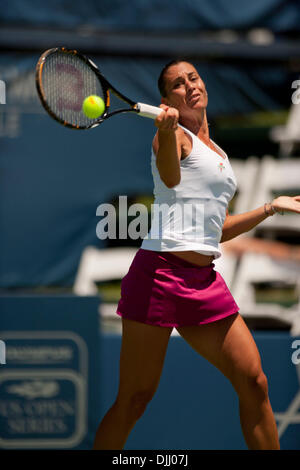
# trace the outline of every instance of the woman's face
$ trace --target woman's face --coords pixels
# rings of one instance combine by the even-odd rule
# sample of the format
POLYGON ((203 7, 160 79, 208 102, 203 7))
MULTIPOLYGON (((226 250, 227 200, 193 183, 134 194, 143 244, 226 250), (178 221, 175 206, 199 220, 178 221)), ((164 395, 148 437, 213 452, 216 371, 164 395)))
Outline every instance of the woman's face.
POLYGON ((187 62, 180 62, 180 63, 172 66, 165 72, 165 84, 166 96, 162 101, 163 103, 176 108, 182 113, 192 110, 202 110, 206 108, 208 100, 205 85, 194 66, 187 62))

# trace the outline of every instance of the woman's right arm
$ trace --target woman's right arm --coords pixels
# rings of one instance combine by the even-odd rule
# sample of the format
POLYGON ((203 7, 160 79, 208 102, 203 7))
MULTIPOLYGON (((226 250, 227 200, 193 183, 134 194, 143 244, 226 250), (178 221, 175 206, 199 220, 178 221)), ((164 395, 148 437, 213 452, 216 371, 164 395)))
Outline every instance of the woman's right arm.
POLYGON ((180 169, 180 162, 182 154, 182 144, 184 136, 184 133, 182 129, 178 127, 179 112, 175 109, 162 105, 160 106, 164 111, 155 119, 155 124, 158 130, 153 142, 153 149, 156 156, 156 163, 161 178, 165 185, 170 188, 180 183, 181 176, 180 169))

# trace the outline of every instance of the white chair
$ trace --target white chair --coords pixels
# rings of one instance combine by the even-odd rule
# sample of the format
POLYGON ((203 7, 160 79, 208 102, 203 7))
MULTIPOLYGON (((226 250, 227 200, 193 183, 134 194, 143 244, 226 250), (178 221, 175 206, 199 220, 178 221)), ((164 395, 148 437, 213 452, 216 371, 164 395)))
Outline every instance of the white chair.
MULTIPOLYGON (((74 293, 81 296, 98 295, 96 282, 117 279, 122 279, 127 273, 134 257, 138 249, 129 247, 98 249, 94 247, 86 247, 82 254, 77 274, 73 288, 74 293)), ((120 334, 122 333, 121 319, 116 313, 117 303, 109 303, 101 302, 99 309, 99 315, 110 325, 105 327, 103 323, 102 328, 120 334)), ((173 329, 172 336, 178 336, 179 334, 176 329, 173 329)))
POLYGON ((238 261, 238 257, 230 253, 225 253, 222 249, 222 244, 220 247, 222 252, 222 256, 214 261, 216 271, 219 272, 224 279, 226 283, 230 290, 232 288, 234 280, 238 261))
POLYGON ((231 159, 230 162, 236 177, 238 188, 238 193, 234 204, 233 213, 237 214, 249 211, 253 208, 253 199, 256 188, 256 184, 257 178, 259 171, 260 162, 257 157, 251 156, 245 160, 231 159))
POLYGON ((241 315, 245 317, 260 317, 271 318, 284 322, 291 328, 296 328, 299 323, 299 309, 300 271, 299 264, 291 261, 278 261, 264 255, 252 254, 244 254, 241 259, 237 270, 234 284, 231 290, 234 297, 240 308, 241 315), (290 307, 286 307, 282 306, 278 303, 257 303, 255 297, 255 290, 254 283, 261 283, 264 282, 283 282, 291 285, 295 285, 298 293, 298 303, 290 307))
MULTIPOLYGON (((298 310, 298 315, 296 314, 291 328, 290 333, 293 336, 300 336, 300 303, 299 301, 298 310)), ((298 368, 299 376, 299 384, 300 382, 300 363, 298 368)))
POLYGON ((273 127, 270 131, 270 139, 274 142, 279 143, 279 155, 282 157, 289 157, 292 153, 296 145, 300 143, 300 108, 299 104, 292 104, 289 113, 286 125, 273 127))
MULTIPOLYGON (((259 177, 255 186, 255 193, 253 201, 253 208, 261 206, 266 202, 273 201, 275 193, 279 195, 300 195, 300 158, 290 158, 282 160, 277 160, 270 156, 264 156, 261 162, 260 168, 259 177)), ((259 228, 271 230, 284 229, 300 232, 300 215, 291 212, 286 213, 282 216, 278 214, 268 218, 259 224, 259 228)))
MULTIPOLYGON (((235 159, 229 159, 236 178, 238 187, 238 192, 233 209, 233 214, 237 214, 249 211, 253 208, 253 200, 260 163, 258 157, 252 156, 245 160, 235 159)), ((220 248, 222 252, 222 256, 214 261, 216 271, 218 271, 222 276, 230 289, 232 287, 238 262, 238 258, 236 255, 223 251, 221 243, 220 248)))
POLYGON ((136 248, 127 247, 99 249, 92 247, 86 247, 82 254, 73 289, 74 293, 81 296, 96 295, 98 292, 96 282, 117 279, 122 279, 127 273, 131 263, 137 251, 136 248))

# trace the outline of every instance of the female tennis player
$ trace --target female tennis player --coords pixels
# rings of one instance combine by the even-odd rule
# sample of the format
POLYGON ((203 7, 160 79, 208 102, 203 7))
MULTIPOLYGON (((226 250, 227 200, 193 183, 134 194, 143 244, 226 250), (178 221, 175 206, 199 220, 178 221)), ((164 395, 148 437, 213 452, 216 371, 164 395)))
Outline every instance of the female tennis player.
POLYGON ((267 379, 262 369, 260 355, 250 332, 239 313, 239 309, 221 276, 214 269, 213 260, 220 256, 219 243, 233 238, 251 229, 268 217, 280 211, 292 211, 300 213, 300 196, 294 197, 281 196, 259 208, 240 215, 228 215, 227 207, 236 190, 236 181, 227 156, 210 138, 206 112, 208 100, 205 84, 192 64, 185 61, 174 61, 163 68, 159 80, 159 87, 162 97, 162 112, 154 122, 158 129, 153 141, 152 157, 155 203, 159 208, 160 215, 143 242, 134 259, 128 273, 122 281, 121 296, 117 312, 122 318, 122 343, 121 347, 119 389, 115 402, 104 417, 97 431, 93 449, 123 449, 130 432, 152 398, 159 383, 168 342, 173 328, 202 356, 215 366, 228 378, 238 395, 241 426, 248 449, 279 449, 277 429, 268 395, 267 379))

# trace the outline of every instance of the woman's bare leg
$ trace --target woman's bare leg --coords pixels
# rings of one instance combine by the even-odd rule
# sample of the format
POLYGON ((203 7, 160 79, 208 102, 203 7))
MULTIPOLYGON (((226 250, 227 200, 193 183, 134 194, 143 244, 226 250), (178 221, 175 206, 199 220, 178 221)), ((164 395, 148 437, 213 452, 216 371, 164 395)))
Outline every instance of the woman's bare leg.
POLYGON ((231 382, 237 393, 239 398, 241 427, 249 449, 256 450, 280 449, 276 424, 268 396, 268 387, 267 380, 262 370, 260 356, 253 338, 247 326, 241 316, 237 314, 206 325, 177 328, 181 336, 200 354, 219 369, 231 382))
POLYGON ((148 325, 126 319, 122 319, 122 342, 120 358, 120 374, 118 394, 116 400, 104 417, 98 428, 95 438, 94 445, 94 449, 123 449, 130 432, 134 426, 136 422, 142 415, 147 405, 152 398, 157 388, 161 374, 168 343, 172 328, 166 328, 148 325))

